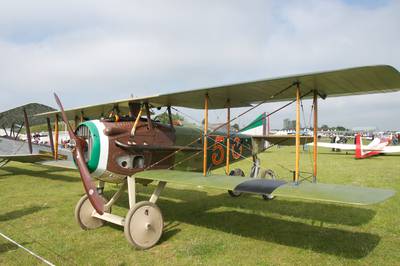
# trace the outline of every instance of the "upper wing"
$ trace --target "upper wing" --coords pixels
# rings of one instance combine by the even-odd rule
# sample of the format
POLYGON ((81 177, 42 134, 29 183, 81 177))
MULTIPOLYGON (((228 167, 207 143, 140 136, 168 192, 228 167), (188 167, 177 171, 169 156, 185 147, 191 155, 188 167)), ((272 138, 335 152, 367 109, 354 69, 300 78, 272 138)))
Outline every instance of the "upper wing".
MULTIPOLYGON (((391 92, 400 90, 400 74, 395 68, 385 65, 378 66, 368 66, 331 71, 297 75, 228 85, 186 91, 138 98, 130 98, 112 102, 87 106, 66 110, 69 119, 73 119, 76 116, 80 116, 83 111, 86 116, 94 115, 98 116, 102 113, 107 113, 115 106, 122 108, 127 108, 129 102, 143 103, 147 102, 156 107, 165 106, 177 106, 190 108, 203 109, 204 105, 203 99, 206 93, 210 96, 209 109, 218 109, 226 107, 227 99, 230 101, 230 107, 243 107, 263 101, 268 102, 292 100, 295 94, 295 86, 289 89, 284 89, 298 82, 300 83, 301 93, 303 96, 312 90, 318 90, 319 94, 323 96, 338 96, 362 94, 391 92)), ((60 112, 56 111, 40 114, 38 116, 46 116, 60 112)), ((305 97, 312 97, 312 94, 305 97)))
POLYGON ((367 205, 377 203, 385 200, 395 194, 393 190, 370 188, 357 187, 353 186, 312 183, 300 183, 298 186, 281 180, 261 179, 236 176, 216 175, 204 176, 200 173, 170 170, 150 170, 137 173, 134 177, 145 179, 175 183, 194 186, 200 186, 225 190, 234 190, 240 192, 263 194, 270 194, 285 197, 332 202, 362 205, 367 205))
MULTIPOLYGON (((354 144, 349 144, 335 143, 317 142, 317 146, 320 147, 328 148, 332 148, 344 150, 356 150, 356 145, 354 144)), ((305 145, 311 146, 315 145, 314 144, 313 142, 305 145)))

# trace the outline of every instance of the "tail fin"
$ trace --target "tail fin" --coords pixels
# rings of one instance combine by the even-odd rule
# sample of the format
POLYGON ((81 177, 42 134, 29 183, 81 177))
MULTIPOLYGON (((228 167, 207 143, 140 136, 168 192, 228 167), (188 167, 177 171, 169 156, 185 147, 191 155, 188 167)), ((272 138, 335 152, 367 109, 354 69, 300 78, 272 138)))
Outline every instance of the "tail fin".
POLYGON ((265 123, 265 113, 263 113, 258 116, 251 122, 246 126, 242 128, 239 132, 244 134, 253 135, 265 135, 265 128, 266 130, 265 123))
POLYGON ((362 147, 362 142, 360 134, 357 134, 355 138, 356 138, 356 143, 355 158, 358 159, 362 159, 363 154, 362 147))
POLYGON ((362 159, 370 157, 376 155, 380 154, 380 151, 374 151, 364 152, 363 149, 362 141, 361 136, 362 135, 358 134, 356 136, 356 143, 355 158, 358 159, 362 159))

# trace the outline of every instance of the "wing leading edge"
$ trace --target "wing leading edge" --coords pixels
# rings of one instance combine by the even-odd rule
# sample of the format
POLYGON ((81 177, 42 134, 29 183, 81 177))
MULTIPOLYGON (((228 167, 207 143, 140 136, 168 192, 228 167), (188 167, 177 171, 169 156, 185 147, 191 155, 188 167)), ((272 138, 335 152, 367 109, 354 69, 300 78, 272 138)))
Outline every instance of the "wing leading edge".
POLYGON ((146 179, 154 181, 161 181, 186 185, 198 187, 199 186, 224 190, 233 190, 241 192, 260 194, 271 194, 276 196, 311 200, 358 205, 368 205, 381 202, 389 198, 395 194, 395 191, 386 189, 370 188, 342 185, 314 183, 301 183, 297 185, 280 180, 260 179, 236 176, 212 175, 204 177, 201 173, 170 170, 149 170, 135 174, 136 178, 146 179))

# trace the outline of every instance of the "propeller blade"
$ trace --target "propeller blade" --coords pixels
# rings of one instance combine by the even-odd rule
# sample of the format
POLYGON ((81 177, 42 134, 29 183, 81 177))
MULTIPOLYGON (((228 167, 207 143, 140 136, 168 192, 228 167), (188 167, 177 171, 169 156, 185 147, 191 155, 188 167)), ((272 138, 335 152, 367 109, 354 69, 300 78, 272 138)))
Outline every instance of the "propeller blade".
POLYGON ((69 123, 68 118, 65 112, 62 104, 59 98, 56 93, 54 93, 55 99, 61 111, 63 121, 67 126, 70 137, 75 143, 75 147, 72 152, 80 174, 83 185, 89 200, 96 211, 101 215, 104 213, 104 203, 102 199, 98 193, 96 188, 91 180, 91 177, 84 158, 84 153, 83 151, 86 144, 85 140, 77 136, 76 136, 69 123))

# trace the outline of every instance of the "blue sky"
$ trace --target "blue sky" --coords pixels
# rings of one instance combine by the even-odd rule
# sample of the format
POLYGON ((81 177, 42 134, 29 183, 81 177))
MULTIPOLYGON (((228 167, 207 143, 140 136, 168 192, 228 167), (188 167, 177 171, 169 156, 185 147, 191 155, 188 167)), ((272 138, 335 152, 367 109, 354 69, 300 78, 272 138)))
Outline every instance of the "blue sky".
MULTIPOLYGON (((400 36, 399 1, 339 1, 144 1, 67 1, 59 0, 17 1, 0 2, 0 88, 1 92, 0 111, 30 102, 39 102, 55 106, 51 93, 57 90, 67 108, 125 98, 131 95, 140 96, 286 75, 372 64, 390 64, 400 70, 400 36)), ((400 125, 396 118, 400 116, 399 92, 385 95, 375 95, 328 99, 320 104, 320 123, 350 127, 363 126, 376 126, 381 129, 399 129, 400 125)), ((272 118, 272 127, 280 127, 284 118, 294 118, 294 110, 290 108, 272 118)), ((273 110, 281 104, 268 104, 240 119, 239 123, 244 124, 260 112, 273 110)), ((222 121, 226 115, 222 112, 211 112, 214 122, 222 121)), ((186 110, 201 121, 201 112, 186 110)), ((309 105, 306 101, 305 106, 308 112, 309 105)))

